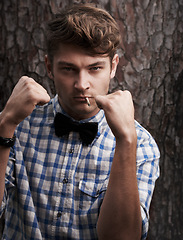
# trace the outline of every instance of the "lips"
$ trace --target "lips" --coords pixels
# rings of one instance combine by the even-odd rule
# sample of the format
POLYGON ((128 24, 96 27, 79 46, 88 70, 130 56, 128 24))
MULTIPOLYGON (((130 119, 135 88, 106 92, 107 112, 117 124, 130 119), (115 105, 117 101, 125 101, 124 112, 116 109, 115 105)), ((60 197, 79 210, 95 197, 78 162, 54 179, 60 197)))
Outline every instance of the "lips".
POLYGON ((75 96, 77 97, 74 97, 74 99, 79 100, 83 101, 82 100, 86 101, 86 98, 92 98, 89 96, 75 96))
POLYGON ((91 96, 77 96, 73 98, 75 99, 74 100, 76 104, 87 104, 88 106, 92 105, 90 103, 91 96))

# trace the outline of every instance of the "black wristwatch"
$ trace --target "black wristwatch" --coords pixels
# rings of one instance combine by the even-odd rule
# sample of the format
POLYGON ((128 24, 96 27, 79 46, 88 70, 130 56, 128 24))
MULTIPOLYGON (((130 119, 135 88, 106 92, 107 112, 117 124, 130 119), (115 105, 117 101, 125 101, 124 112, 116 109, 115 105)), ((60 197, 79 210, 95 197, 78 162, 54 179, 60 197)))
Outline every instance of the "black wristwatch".
POLYGON ((16 138, 15 134, 12 138, 6 138, 0 137, 0 146, 8 147, 12 147, 14 145, 16 138))

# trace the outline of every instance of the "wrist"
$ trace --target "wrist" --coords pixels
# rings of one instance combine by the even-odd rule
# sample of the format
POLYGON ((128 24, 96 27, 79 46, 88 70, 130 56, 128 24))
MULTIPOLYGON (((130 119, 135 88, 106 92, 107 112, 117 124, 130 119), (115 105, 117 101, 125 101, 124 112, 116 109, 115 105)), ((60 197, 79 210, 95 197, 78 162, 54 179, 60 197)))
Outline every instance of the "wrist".
POLYGON ((7 115, 6 115, 2 112, 0 115, 0 136, 4 138, 12 138, 14 136, 14 132, 17 126, 16 124, 12 123, 10 119, 9 119, 7 115))
POLYGON ((136 147, 137 141, 137 135, 136 130, 134 127, 133 131, 127 131, 124 133, 117 136, 116 137, 116 144, 120 146, 131 146, 135 145, 136 147))

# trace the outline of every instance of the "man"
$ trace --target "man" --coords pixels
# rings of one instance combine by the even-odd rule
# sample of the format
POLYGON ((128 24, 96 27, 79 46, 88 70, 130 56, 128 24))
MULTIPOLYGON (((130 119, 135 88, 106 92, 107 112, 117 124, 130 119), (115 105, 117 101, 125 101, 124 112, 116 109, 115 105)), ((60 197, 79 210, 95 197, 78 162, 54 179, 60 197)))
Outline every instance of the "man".
POLYGON ((18 82, 0 117, 0 156, 1 171, 0 178, 1 188, 0 197, 2 202, 1 213, 5 215, 5 224, 3 234, 3 239, 125 239, 145 239, 148 228, 148 213, 155 183, 159 173, 158 165, 159 153, 157 146, 150 134, 134 120, 134 109, 131 94, 127 91, 118 91, 108 95, 108 91, 110 79, 114 77, 119 59, 116 52, 120 42, 120 34, 116 22, 106 11, 85 5, 78 5, 65 10, 57 15, 55 19, 48 23, 47 40, 47 48, 48 54, 45 59, 49 77, 54 81, 57 94, 51 101, 46 91, 31 78, 24 76, 18 82), (68 122, 72 122, 72 126, 65 126, 68 122), (94 138, 89 134, 94 132, 94 138), (85 126, 90 128, 85 131, 85 126))

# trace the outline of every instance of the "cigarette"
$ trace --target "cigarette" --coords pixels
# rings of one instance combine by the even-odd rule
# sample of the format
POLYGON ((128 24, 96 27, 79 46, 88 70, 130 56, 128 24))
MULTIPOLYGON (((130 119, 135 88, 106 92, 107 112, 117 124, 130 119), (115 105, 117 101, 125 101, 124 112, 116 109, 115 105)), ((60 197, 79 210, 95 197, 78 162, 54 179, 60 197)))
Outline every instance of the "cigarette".
POLYGON ((90 106, 90 102, 88 98, 89 97, 86 97, 86 101, 88 105, 89 106, 90 106))

